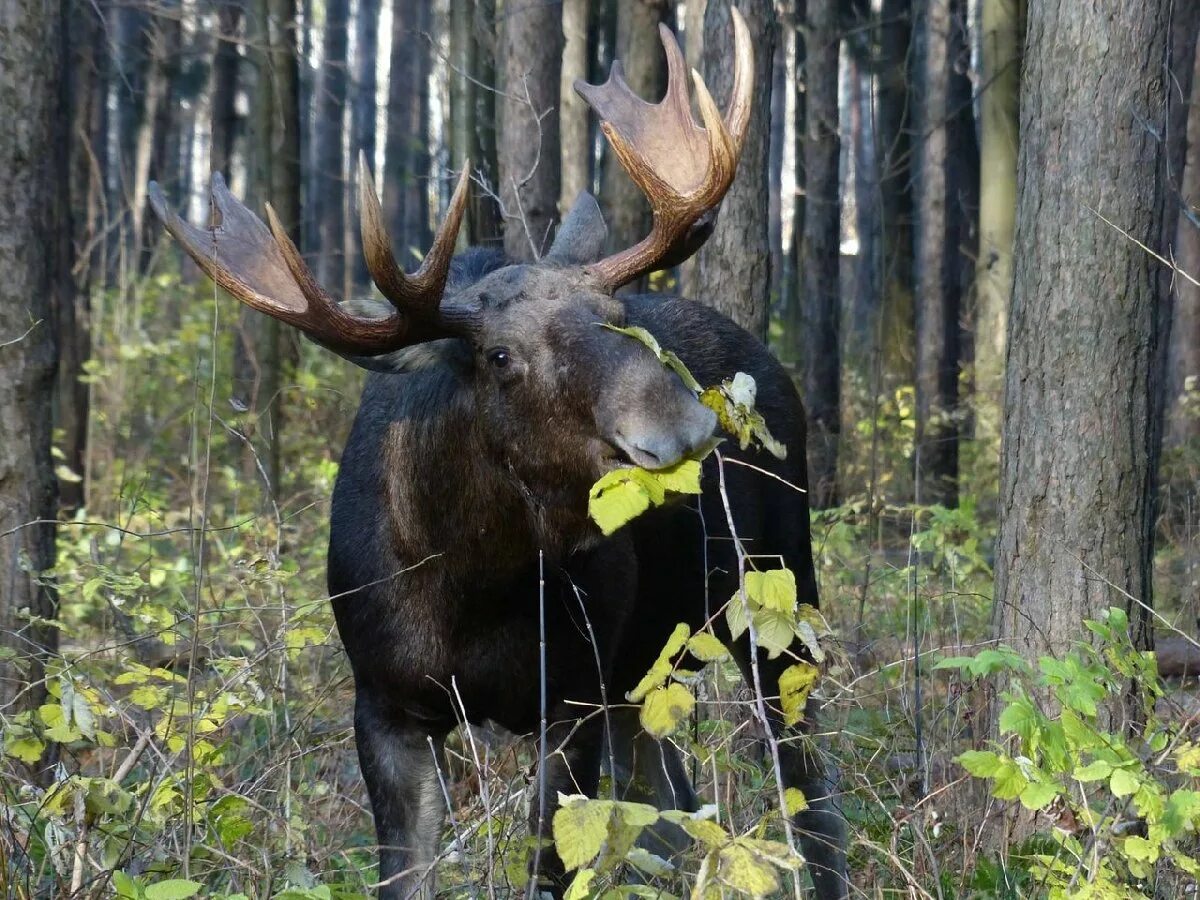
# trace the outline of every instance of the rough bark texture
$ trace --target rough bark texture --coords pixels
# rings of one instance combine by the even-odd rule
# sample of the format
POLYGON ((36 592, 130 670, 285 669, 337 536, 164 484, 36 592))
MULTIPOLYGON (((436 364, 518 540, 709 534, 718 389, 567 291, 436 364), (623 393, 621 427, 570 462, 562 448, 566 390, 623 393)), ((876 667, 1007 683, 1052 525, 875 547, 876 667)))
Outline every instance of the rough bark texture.
MULTIPOLYGON (((1186 397, 1189 387, 1193 397, 1200 397, 1200 288, 1183 276, 1176 279, 1174 318, 1172 330, 1168 390, 1169 415, 1167 429, 1167 443, 1173 446, 1200 439, 1200 409, 1195 408, 1195 399, 1188 403, 1186 397)), ((1178 218, 1175 242, 1175 262, 1183 272, 1200 281, 1200 96, 1193 86, 1190 114, 1187 127, 1187 160, 1183 174, 1182 195, 1187 206, 1178 218)), ((1196 54, 1197 73, 1193 81, 1200 79, 1200 54, 1196 54)))
POLYGON ((918 139, 915 149, 917 197, 917 219, 915 232, 916 322, 916 502, 956 506, 958 491, 958 390, 960 355, 960 314, 969 250, 970 220, 975 210, 967 208, 974 191, 968 180, 976 176, 969 159, 975 154, 974 123, 970 108, 969 62, 965 31, 966 4, 960 0, 922 0, 920 20, 918 139))
MULTIPOLYGON (((752 0, 736 4, 747 21, 755 53, 755 92, 749 128, 735 182, 723 201, 715 231, 698 255, 694 275, 688 286, 689 295, 723 312, 754 335, 765 338, 768 312, 770 276, 768 221, 770 90, 772 62, 778 29, 774 6, 769 0, 752 0)), ((708 0, 705 12, 702 69, 705 82, 718 105, 724 110, 732 89, 732 28, 730 17, 731 0, 708 0)))
MULTIPOLYGON (((476 115, 473 87, 471 80, 473 51, 475 46, 472 33, 474 12, 472 0, 450 0, 449 15, 449 70, 447 74, 449 83, 450 119, 448 138, 451 170, 459 171, 470 162, 475 145, 476 115)), ((458 236, 460 250, 475 242, 475 225, 472 207, 468 207, 464 222, 458 236)))
POLYGON ((323 42, 323 58, 317 95, 315 156, 317 183, 314 199, 319 252, 316 278, 334 292, 342 291, 345 275, 345 207, 347 195, 345 156, 343 149, 343 133, 347 93, 348 0, 330 0, 326 3, 323 42))
POLYGON ((0 291, 0 645, 17 650, 18 660, 0 659, 0 711, 13 711, 9 705, 18 697, 21 705, 38 704, 45 695, 42 659, 57 646, 57 630, 28 624, 27 614, 52 619, 57 607, 54 591, 38 582, 38 574, 54 562, 54 526, 39 522, 56 518, 56 491, 51 460, 51 414, 57 358, 51 315, 56 296, 69 297, 72 289, 59 250, 66 227, 64 189, 68 182, 62 109, 63 19, 59 4, 16 0, 7 4, 0 18, 0 113, 8 126, 0 130, 0 291))
POLYGON ((428 78, 430 62, 429 26, 430 14, 427 4, 418 0, 394 0, 392 45, 390 62, 387 142, 382 190, 385 214, 401 262, 409 268, 428 245, 428 196, 426 188, 429 172, 428 133, 428 78))
POLYGON ((1023 0, 990 0, 981 7, 980 66, 980 170, 979 253, 976 270, 976 311, 974 333, 976 438, 982 443, 981 452, 991 460, 987 468, 998 472, 1000 444, 1000 415, 1003 398, 1005 348, 1013 272, 1013 244, 1016 210, 1018 134, 1023 0))
MULTIPOLYGON (((635 94, 653 104, 664 95, 666 84, 666 63, 658 32, 658 25, 671 19, 670 3, 659 0, 618 0, 617 7, 615 58, 621 61, 626 81, 635 94)), ((609 250, 615 252, 634 245, 649 232, 651 224, 650 210, 646 199, 605 146, 610 159, 603 169, 601 196, 602 208, 609 227, 609 250)), ((637 290, 644 287, 645 279, 639 279, 630 289, 637 290)))
POLYGON ((563 0, 563 31, 565 39, 560 86, 560 132, 562 181, 559 205, 560 214, 565 214, 580 192, 591 189, 590 113, 587 106, 572 87, 576 79, 587 80, 589 73, 589 44, 588 40, 590 0, 563 0))
POLYGON ((840 187, 839 166, 840 154, 838 92, 839 81, 837 4, 832 0, 808 0, 804 80, 806 101, 804 159, 806 197, 799 261, 801 292, 805 402, 809 425, 808 448, 810 490, 814 507, 823 508, 837 503, 837 460, 840 429, 840 187))
POLYGON ((1135 641, 1149 641, 1149 621, 1142 603, 1150 604, 1155 475, 1160 445, 1155 399, 1161 390, 1159 319, 1163 306, 1158 263, 1134 242, 1160 249, 1164 204, 1162 135, 1167 104, 1162 65, 1166 57, 1170 0, 1121 0, 1101 7, 1062 0, 1030 6, 1022 87, 1014 289, 1007 360, 996 594, 996 635, 1028 657, 1060 654, 1082 634, 1081 620, 1111 605, 1128 607, 1135 641))
POLYGON ((474 0, 474 10, 472 36, 472 94, 475 111, 474 118, 473 148, 471 154, 472 166, 482 185, 472 193, 472 207, 473 241, 478 244, 492 245, 502 242, 501 218, 495 196, 498 184, 496 87, 497 83, 496 61, 497 45, 495 0, 474 0))
POLYGON ((525 260, 538 258, 548 247, 558 215, 557 206, 560 194, 559 117, 558 113, 563 37, 560 5, 539 0, 509 0, 505 3, 499 30, 504 73, 499 148, 499 178, 504 220, 504 249, 511 258, 525 260))

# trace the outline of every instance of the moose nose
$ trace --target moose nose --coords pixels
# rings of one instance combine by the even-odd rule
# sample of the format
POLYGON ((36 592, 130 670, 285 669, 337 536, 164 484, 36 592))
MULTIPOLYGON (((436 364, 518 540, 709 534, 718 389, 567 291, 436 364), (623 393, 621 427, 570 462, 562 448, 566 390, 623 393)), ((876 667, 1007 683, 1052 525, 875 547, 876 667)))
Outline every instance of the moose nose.
POLYGON ((627 427, 617 429, 614 436, 617 444, 633 463, 647 469, 660 469, 674 465, 703 446, 712 436, 717 424, 717 419, 713 411, 689 396, 689 401, 672 417, 642 419, 634 423, 624 423, 627 427))

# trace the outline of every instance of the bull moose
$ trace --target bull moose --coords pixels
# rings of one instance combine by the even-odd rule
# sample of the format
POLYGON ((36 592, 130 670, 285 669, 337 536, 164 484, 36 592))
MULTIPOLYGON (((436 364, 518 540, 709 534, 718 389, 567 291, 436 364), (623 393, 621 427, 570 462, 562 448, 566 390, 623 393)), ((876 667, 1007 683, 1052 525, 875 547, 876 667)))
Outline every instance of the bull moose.
MULTIPOLYGON (((723 117, 699 76, 692 73, 703 128, 692 117, 682 54, 669 29, 660 30, 669 72, 667 94, 658 105, 642 101, 624 83, 618 62, 605 85, 577 84, 621 163, 650 201, 654 226, 640 244, 603 257, 608 232, 594 198, 581 194, 543 258, 518 265, 492 249, 453 254, 470 180, 464 171, 430 250, 415 275, 397 265, 366 163, 360 163, 360 212, 364 254, 374 282, 388 302, 336 301, 319 285, 268 205, 266 226, 214 177, 211 196, 219 221, 209 229, 194 228, 169 210, 154 184, 151 201, 167 229, 208 275, 242 303, 301 329, 317 342, 371 371, 342 459, 333 498, 327 574, 337 625, 355 676, 355 741, 379 836, 382 897, 431 896, 445 809, 437 773, 444 740, 462 715, 524 735, 546 729, 542 801, 531 804, 544 832, 558 792, 597 794, 606 742, 620 783, 667 808, 696 809, 697 799, 676 749, 639 731, 636 711, 613 707, 605 717, 590 715, 607 698, 622 698, 648 670, 678 621, 698 627, 711 619, 749 680, 752 648, 746 636, 733 641, 716 610, 739 589, 739 569, 723 502, 727 497, 738 538, 754 553, 781 559, 795 573, 802 601, 817 605, 806 494, 779 484, 805 485, 805 421, 791 378, 757 339, 709 307, 672 295, 616 295, 617 289, 698 249, 733 178, 748 126, 753 83, 752 47, 745 23, 734 11, 735 78, 729 107, 723 117), (752 449, 727 453, 753 465, 728 467, 720 493, 711 456, 701 497, 655 509, 606 538, 586 515, 589 487, 616 466, 671 467, 711 440, 717 418, 647 346, 604 325, 643 327, 679 356, 701 384, 716 384, 742 371, 757 380, 759 412, 790 452, 784 461, 752 449)), ((812 745, 811 723, 788 730, 775 712, 784 781, 809 799, 794 821, 819 898, 847 896, 842 822, 833 800, 834 785, 812 745)), ((539 856, 543 882, 560 894, 566 875, 550 848, 539 856)), ((762 685, 776 686, 785 661, 757 658, 762 685)))

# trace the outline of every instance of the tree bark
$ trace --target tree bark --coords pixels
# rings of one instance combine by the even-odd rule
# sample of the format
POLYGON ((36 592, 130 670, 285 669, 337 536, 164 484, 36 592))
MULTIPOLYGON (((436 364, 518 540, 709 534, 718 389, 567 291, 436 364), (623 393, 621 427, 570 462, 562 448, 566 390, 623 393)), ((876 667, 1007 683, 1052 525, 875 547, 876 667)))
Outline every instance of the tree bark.
MULTIPOLYGON (((755 89, 748 132, 735 181, 723 202, 714 233, 699 254, 688 291, 695 299, 708 303, 760 338, 766 339, 770 277, 770 256, 768 224, 770 88, 773 53, 779 31, 773 3, 767 0, 736 3, 745 18, 754 47, 755 89)), ((703 79, 721 109, 727 104, 732 85, 732 29, 729 0, 708 0, 704 18, 703 79)))
POLYGON ((968 208, 973 168, 969 163, 975 147, 966 31, 966 4, 961 0, 922 0, 920 18, 918 137, 915 149, 917 188, 917 219, 915 232, 916 318, 916 502, 955 507, 958 494, 958 390, 960 355, 960 318, 973 210, 968 208))
POLYGON ((1166 440, 1169 447, 1184 446, 1200 441, 1200 308, 1200 288, 1189 279, 1200 280, 1200 89, 1200 52, 1193 53, 1195 65, 1186 130, 1186 160, 1180 194, 1184 204, 1177 218, 1174 251, 1175 263, 1184 274, 1175 277, 1174 320, 1172 325, 1167 398, 1168 412, 1166 440))
POLYGON ((565 39, 560 88, 560 134, 562 179, 559 212, 564 215, 581 192, 591 190, 590 110, 573 88, 575 80, 587 80, 589 75, 589 14, 590 0, 563 0, 563 30, 565 39))
POLYGON ((913 383, 913 201, 911 187, 911 110, 915 105, 911 95, 910 67, 913 0, 883 0, 881 10, 880 53, 876 116, 878 131, 877 159, 880 195, 882 199, 883 275, 883 369, 891 375, 892 386, 913 383))
POLYGON ((509 0, 504 8, 500 30, 504 71, 499 154, 500 193, 504 218, 504 251, 515 260, 538 259, 548 247, 557 218, 557 204, 561 192, 558 111, 563 38, 560 5, 534 0, 509 0))
POLYGON ((805 401, 808 423, 809 485, 814 508, 825 508, 838 502, 837 462, 840 427, 840 230, 841 218, 839 166, 840 154, 838 91, 839 81, 839 36, 836 0, 808 0, 805 36, 804 94, 806 99, 804 161, 806 198, 799 261, 800 271, 805 401))
POLYGON ((45 698, 44 661, 57 647, 57 630, 29 622, 28 616, 52 621, 57 614, 57 598, 52 586, 39 575, 54 563, 56 492, 51 453, 51 416, 57 359, 53 321, 54 306, 72 298, 68 264, 62 254, 70 239, 66 189, 69 183, 66 150, 68 116, 63 115, 64 23, 61 5, 30 0, 13 0, 0 17, 0 114, 11 126, 0 130, 0 297, 0 441, 0 644, 17 652, 12 660, 0 655, 0 710, 15 711, 12 702, 34 708, 45 698))
POLYGON ((213 171, 221 172, 228 182, 231 176, 231 167, 238 128, 236 104, 239 57, 236 43, 242 16, 242 7, 237 3, 222 3, 217 10, 218 31, 211 76, 211 139, 210 166, 213 171))
POLYGON ((403 265, 410 266, 418 259, 411 248, 422 254, 428 245, 428 204, 427 181, 429 173, 428 78, 430 67, 430 10, 423 0, 393 0, 393 31, 389 78, 388 127, 383 183, 385 216, 398 249, 398 258, 403 265))
POLYGON ((974 330, 976 440, 980 442, 980 453, 988 458, 984 471, 998 471, 1000 448, 1000 416, 1003 397, 1005 350, 1013 268, 1013 244, 1016 210, 1019 104, 1023 0, 990 0, 981 6, 980 73, 980 172, 979 251, 976 270, 976 312, 974 330))
MULTIPOLYGON (((360 153, 364 155, 369 166, 374 168, 376 152, 377 84, 376 69, 378 58, 378 36, 380 21, 380 0, 358 0, 355 22, 355 74, 352 109, 350 154, 351 171, 355 173, 351 181, 357 184, 357 161, 360 153)), ((349 265, 353 273, 353 282, 356 288, 366 288, 371 282, 361 250, 361 240, 356 218, 350 215, 351 222, 347 222, 349 265)), ((351 209, 357 209, 356 204, 350 204, 351 209)))
POLYGON ((495 0, 475 0, 472 36, 472 96, 475 109, 472 160, 472 166, 482 185, 472 191, 472 221, 474 225, 473 240, 479 244, 495 245, 502 241, 501 219, 495 195, 498 186, 497 141, 497 118, 496 91, 497 87, 496 56, 497 48, 495 0))
MULTIPOLYGON (((453 171, 459 171, 470 162, 475 145, 476 115, 473 86, 471 81, 475 43, 473 36, 474 3, 470 0, 450 0, 449 33, 449 82, 450 122, 448 138, 450 167, 453 171)), ((468 209, 458 236, 460 250, 476 241, 473 203, 468 209)))
POLYGON ((347 53, 349 0, 329 0, 326 4, 323 40, 323 59, 317 97, 315 150, 317 185, 314 199, 318 240, 317 278, 327 289, 345 294, 346 250, 343 244, 345 229, 345 210, 347 199, 346 162, 343 146, 347 92, 347 53))
MULTIPOLYGON (((656 103, 663 97, 666 85, 666 63, 658 32, 659 24, 670 20, 670 4, 661 0, 619 0, 617 7, 615 58, 621 62, 626 82, 637 96, 651 103, 656 103)), ((617 161, 606 144, 604 152, 611 158, 603 170, 601 189, 602 206, 609 229, 608 251, 615 252, 634 245, 649 232, 651 224, 650 208, 644 196, 617 161)), ((634 291, 643 290, 647 280, 641 278, 630 287, 634 291)))
POLYGON ((1007 361, 995 612, 997 637, 1031 659, 1047 654, 1058 656, 1083 635, 1081 621, 1112 605, 1128 609, 1133 640, 1143 647, 1149 644, 1155 480, 1160 444, 1156 397, 1161 393, 1160 317, 1165 305, 1157 262, 1141 246, 1161 250, 1165 199, 1163 132, 1168 105, 1162 67, 1167 48, 1170 0, 1123 0, 1100 7, 1063 0, 1049 0, 1030 6, 1022 84, 1014 282, 1007 361))

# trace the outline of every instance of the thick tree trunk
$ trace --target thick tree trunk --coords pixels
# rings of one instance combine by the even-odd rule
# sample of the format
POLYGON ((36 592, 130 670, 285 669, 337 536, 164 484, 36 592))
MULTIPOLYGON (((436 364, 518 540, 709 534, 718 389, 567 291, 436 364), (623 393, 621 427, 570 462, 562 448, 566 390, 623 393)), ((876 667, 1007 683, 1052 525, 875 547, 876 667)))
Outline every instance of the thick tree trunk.
POLYGON ((913 0, 883 0, 881 10, 880 55, 876 115, 878 130, 877 155, 880 195, 882 199, 883 275, 883 338, 884 370, 891 375, 892 386, 911 383, 913 379, 913 214, 911 151, 911 111, 914 107, 911 91, 910 67, 913 0))
POLYGON ((565 39, 560 88, 560 134, 562 179, 559 206, 560 214, 565 214, 580 192, 591 190, 590 110, 573 88, 575 80, 587 80, 589 75, 589 24, 590 0, 563 0, 563 30, 565 39))
POLYGON ((27 616, 50 620, 56 617, 57 599, 53 588, 39 577, 54 561, 56 490, 51 454, 51 415, 57 361, 53 320, 54 307, 73 296, 66 259, 62 255, 70 239, 67 199, 66 117, 63 112, 64 26, 62 7, 54 3, 15 0, 7 4, 0 18, 0 115, 10 126, 0 130, 0 291, 0 489, 0 645, 15 651, 17 656, 0 655, 0 710, 12 713, 14 700, 22 707, 36 707, 46 695, 44 662, 57 647, 57 630, 28 622, 27 616))
MULTIPOLYGON (((625 80, 636 95, 652 103, 658 102, 664 94, 666 85, 666 62, 658 31, 659 24, 671 20, 670 4, 664 0, 618 0, 614 56, 622 64, 625 80)), ((640 191, 613 157, 606 143, 605 150, 611 161, 604 167, 601 188, 602 207, 609 227, 609 250, 615 252, 634 245, 648 233, 651 225, 651 217, 648 203, 640 191)), ((644 288, 645 278, 631 285, 631 290, 636 291, 644 288)))
POLYGON ((980 247, 976 270, 976 311, 974 331, 976 439, 980 442, 980 453, 989 460, 983 471, 998 471, 1000 446, 1000 416, 1003 397, 1005 349, 1013 267, 1013 236, 1015 231, 1019 105, 1023 12, 1024 0, 990 0, 981 6, 980 69, 980 202, 979 223, 980 247))
POLYGON ((429 215, 427 183, 429 175, 428 77, 430 70, 430 27, 431 15, 428 4, 417 0, 393 0, 393 29, 388 100, 388 129, 383 183, 385 216, 397 247, 401 263, 409 267, 417 260, 410 248, 422 254, 428 245, 429 215))
POLYGON ((806 197, 799 261, 800 270, 805 402, 809 425, 808 446, 810 498, 815 508, 825 508, 838 502, 837 463, 840 428, 840 220, 839 57, 837 3, 832 0, 808 0, 804 80, 806 101, 804 159, 806 197))
POLYGON ((997 637, 1029 658, 1061 654, 1083 634, 1080 621, 1111 605, 1127 608, 1135 642, 1148 643, 1155 478, 1160 446, 1156 396, 1161 394, 1160 316, 1165 306, 1157 261, 1138 245, 1161 250, 1165 198, 1163 133, 1168 100, 1161 64, 1166 56, 1171 0, 1123 0, 1100 7, 1066 0, 1049 0, 1030 6, 1022 85, 1014 288, 1007 360, 995 611, 997 637))
POLYGON ((916 502, 956 506, 958 493, 958 390, 960 355, 960 315, 969 248, 971 179, 975 173, 970 163, 975 144, 965 27, 966 5, 962 0, 922 0, 919 21, 919 77, 918 138, 915 148, 917 215, 915 234, 916 316, 916 502))
POLYGON ((504 248, 513 259, 536 259, 548 248, 557 216, 560 187, 559 117, 558 110, 563 37, 560 5, 533 0, 509 0, 505 4, 500 31, 504 71, 499 148, 500 193, 504 218, 504 248))
MULTIPOLYGON (((747 22, 753 44, 755 59, 755 89, 749 128, 735 182, 723 201, 715 231, 699 254, 688 291, 691 296, 725 313, 753 334, 765 339, 769 305, 770 259, 768 225, 770 86, 774 47, 779 33, 773 3, 766 0, 736 3, 747 22)), ((705 12, 702 70, 706 85, 721 109, 728 103, 732 85, 732 29, 729 0, 708 0, 705 12)))
POLYGON ((323 38, 323 59, 317 96, 315 154, 317 185, 314 198, 318 244, 317 278, 327 289, 345 294, 346 252, 343 242, 345 231, 345 209, 347 200, 346 161, 343 146, 347 92, 347 53, 349 0, 329 0, 325 5, 325 18, 323 38))
MULTIPOLYGON (((369 166, 374 168, 376 151, 377 85, 376 69, 378 57, 378 34, 380 22, 380 0, 358 0, 355 22, 355 72, 352 109, 350 153, 351 171, 355 173, 351 181, 357 185, 357 162, 360 153, 364 155, 369 166)), ((348 263, 353 273, 353 282, 356 288, 365 288, 371 283, 362 252, 357 219, 352 215, 348 227, 348 263)), ((357 210, 357 203, 350 203, 350 209, 357 210)))
MULTIPOLYGON (((475 144, 476 114, 473 86, 471 81, 475 43, 473 36, 474 0, 450 0, 449 33, 449 64, 447 76, 449 81, 450 125, 447 137, 451 169, 457 172, 470 163, 475 144)), ((476 242, 473 204, 468 210, 458 236, 458 242, 460 249, 476 242)))

